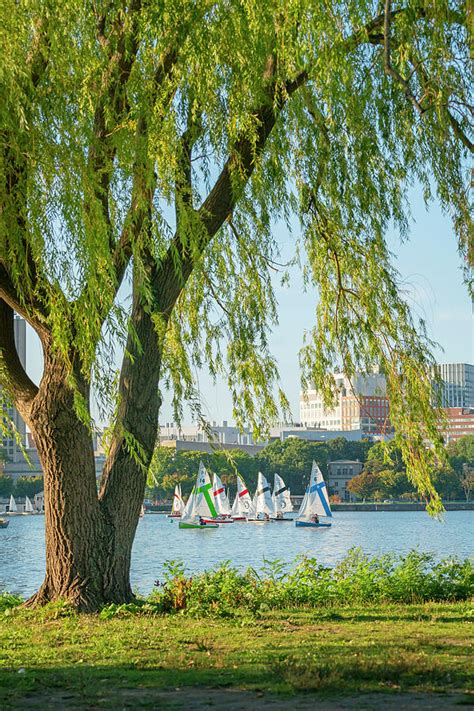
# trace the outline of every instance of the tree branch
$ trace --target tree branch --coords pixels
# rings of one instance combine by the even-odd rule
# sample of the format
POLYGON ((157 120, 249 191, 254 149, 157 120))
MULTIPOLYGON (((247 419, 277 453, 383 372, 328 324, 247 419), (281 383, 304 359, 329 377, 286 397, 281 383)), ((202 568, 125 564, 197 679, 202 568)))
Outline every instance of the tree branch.
POLYGON ((28 376, 18 356, 14 336, 14 309, 0 297, 0 380, 2 385, 13 399, 21 414, 27 413, 31 403, 38 391, 37 387, 28 376))
MULTIPOLYGON (((156 184, 156 178, 154 174, 153 165, 148 159, 145 150, 145 158, 140 158, 140 148, 147 138, 148 124, 146 117, 143 113, 137 122, 137 150, 131 202, 126 216, 121 234, 119 239, 113 248, 113 263, 116 280, 116 293, 120 287, 124 275, 131 256, 134 241, 141 232, 147 214, 152 205, 156 184)), ((154 76, 150 103, 152 107, 156 102, 160 88, 171 75, 178 58, 177 48, 173 46, 163 53, 154 76)), ((171 99, 172 91, 167 99, 171 99)))
MULTIPOLYGON (((88 150, 88 163, 89 171, 93 178, 99 177, 99 182, 94 187, 95 198, 101 203, 103 216, 108 228, 110 247, 112 251, 115 247, 111 225, 109 209, 109 191, 114 159, 116 154, 116 148, 111 136, 129 108, 126 93, 127 84, 139 49, 137 20, 141 7, 141 0, 133 0, 128 12, 130 23, 130 29, 124 20, 122 11, 118 10, 110 31, 106 37, 107 14, 104 12, 97 20, 99 45, 107 50, 106 65, 100 80, 100 91, 94 117, 93 138, 88 150)), ((86 202, 86 211, 90 210, 86 202)))
POLYGON ((391 0, 385 0, 384 25, 384 67, 385 73, 393 78, 397 83, 401 85, 407 98, 412 104, 417 112, 421 115, 424 113, 424 110, 412 92, 408 83, 394 68, 391 63, 390 41, 392 12, 391 11, 391 0))
POLYGON ((253 115, 258 125, 256 140, 252 141, 244 134, 237 140, 217 180, 196 214, 197 222, 200 228, 201 236, 196 249, 191 254, 182 241, 179 232, 176 233, 162 261, 154 271, 152 284, 154 292, 157 296, 159 307, 164 316, 168 316, 192 271, 196 257, 200 256, 211 240, 231 214, 248 180, 254 171, 257 159, 261 154, 278 117, 291 95, 308 80, 308 74, 302 71, 295 79, 287 82, 282 92, 277 96, 275 83, 268 89, 268 100, 254 111, 253 115))

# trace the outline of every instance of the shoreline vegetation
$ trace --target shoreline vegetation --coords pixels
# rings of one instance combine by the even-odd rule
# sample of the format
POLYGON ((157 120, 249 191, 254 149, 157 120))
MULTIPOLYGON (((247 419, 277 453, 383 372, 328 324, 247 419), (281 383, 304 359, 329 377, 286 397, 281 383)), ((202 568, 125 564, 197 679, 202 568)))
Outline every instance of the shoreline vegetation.
POLYGON ((318 699, 324 699, 325 708, 378 708, 395 703, 401 708, 431 708, 438 696, 445 709, 469 702, 472 605, 474 566, 469 560, 447 559, 436 561, 432 555, 413 550, 403 557, 391 554, 370 558, 355 548, 334 568, 322 567, 316 560, 302 557, 289 566, 279 561, 266 561, 262 570, 237 571, 228 563, 190 578, 179 561, 170 561, 152 593, 129 604, 105 606, 99 614, 80 614, 65 603, 51 603, 37 610, 23 607, 21 597, 0 594, 0 682, 3 708, 205 708, 262 708, 268 703, 282 710, 289 701, 307 709, 318 699))
MULTIPOLYGON (((183 613, 190 616, 232 618, 245 614, 258 615, 269 610, 324 607, 365 604, 419 604, 437 602, 458 602, 472 600, 474 593, 474 562, 469 558, 461 559, 455 556, 438 559, 431 553, 414 549, 405 555, 390 553, 370 557, 360 548, 354 547, 333 567, 323 565, 314 557, 300 555, 290 564, 280 559, 270 560, 265 559, 262 568, 247 567, 244 571, 231 565, 231 561, 226 561, 207 570, 189 575, 182 560, 165 561, 162 579, 156 579, 153 591, 146 597, 137 594, 131 603, 104 605, 98 614, 102 620, 117 616, 183 613)), ((23 597, 6 592, 0 592, 0 614, 7 615, 24 603, 23 597)))

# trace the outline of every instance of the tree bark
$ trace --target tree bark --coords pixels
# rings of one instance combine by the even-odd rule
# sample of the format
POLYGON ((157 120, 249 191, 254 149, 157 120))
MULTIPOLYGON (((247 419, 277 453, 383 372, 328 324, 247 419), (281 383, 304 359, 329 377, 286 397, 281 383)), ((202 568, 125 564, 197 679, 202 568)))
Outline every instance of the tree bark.
POLYGON ((139 286, 135 277, 131 324, 133 329, 129 334, 121 371, 119 387, 119 408, 109 453, 104 469, 99 497, 101 509, 110 533, 108 544, 109 553, 104 573, 105 593, 108 598, 116 594, 128 599, 133 595, 129 584, 132 546, 144 496, 148 469, 155 446, 161 400, 158 389, 161 369, 161 351, 164 333, 157 334, 150 313, 144 305, 139 286))
MULTIPOLYGON (((65 370, 56 359, 45 363, 44 375, 37 395, 32 404, 28 421, 33 433, 44 475, 46 555, 46 572, 44 581, 38 592, 29 600, 31 604, 63 599, 82 610, 96 609, 104 600, 104 589, 101 572, 106 553, 102 544, 105 533, 98 502, 92 439, 89 429, 77 416, 74 406, 74 394, 67 382, 65 370)), ((82 394, 88 401, 88 389, 82 384, 82 394)))

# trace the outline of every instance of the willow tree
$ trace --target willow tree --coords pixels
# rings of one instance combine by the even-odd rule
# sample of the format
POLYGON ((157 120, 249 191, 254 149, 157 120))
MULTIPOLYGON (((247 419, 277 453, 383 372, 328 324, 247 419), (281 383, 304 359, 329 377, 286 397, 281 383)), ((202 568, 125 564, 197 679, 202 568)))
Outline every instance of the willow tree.
POLYGON ((278 244, 271 230, 278 220, 302 225, 294 236, 295 252, 309 282, 319 289, 315 330, 302 352, 303 373, 332 398, 330 372, 341 359, 348 374, 382 365, 387 377, 392 413, 411 479, 435 509, 438 503, 429 475, 430 459, 440 449, 436 418, 430 406, 430 344, 402 298, 384 237, 390 224, 406 235, 409 222, 408 188, 415 180, 422 185, 427 203, 434 195, 451 215, 461 250, 467 251, 469 228, 463 158, 473 149, 469 137, 468 26, 463 5, 449 0, 396 0, 328 3, 316 0, 159 0, 60 0, 5 0, 1 6, 1 103, 0 374, 4 396, 10 397, 34 434, 45 477, 46 577, 32 603, 63 597, 84 610, 132 597, 129 579, 131 549, 155 440, 163 386, 172 389, 177 418, 186 399, 199 408, 193 374, 197 365, 228 378, 236 420, 264 427, 286 403, 266 338, 277 317, 272 275, 278 260, 278 244), (108 454, 99 494, 96 490, 90 416, 90 389, 114 405, 108 454), (14 346, 13 313, 22 314, 41 339, 45 364, 38 387, 22 368, 14 346), (125 349, 118 378, 109 366, 117 343, 125 349))

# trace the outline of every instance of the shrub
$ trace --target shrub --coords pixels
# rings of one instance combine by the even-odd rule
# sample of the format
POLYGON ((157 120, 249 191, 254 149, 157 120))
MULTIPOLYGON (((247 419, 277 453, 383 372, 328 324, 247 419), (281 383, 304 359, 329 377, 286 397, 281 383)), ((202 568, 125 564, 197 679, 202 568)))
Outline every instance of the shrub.
POLYGON ((261 573, 252 568, 242 572, 226 562, 214 569, 187 578, 183 566, 174 561, 168 566, 165 582, 159 585, 151 598, 156 608, 164 612, 184 610, 189 614, 208 615, 232 615, 238 610, 255 613, 260 610, 370 603, 420 603, 430 601, 455 601, 468 599, 473 594, 474 570, 471 561, 452 558, 437 562, 431 554, 412 551, 403 557, 390 554, 371 558, 355 547, 335 568, 324 567, 314 558, 300 557, 291 568, 280 561, 265 561, 261 573))

